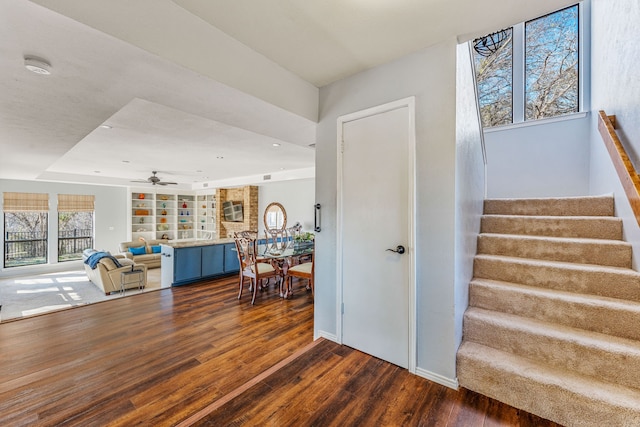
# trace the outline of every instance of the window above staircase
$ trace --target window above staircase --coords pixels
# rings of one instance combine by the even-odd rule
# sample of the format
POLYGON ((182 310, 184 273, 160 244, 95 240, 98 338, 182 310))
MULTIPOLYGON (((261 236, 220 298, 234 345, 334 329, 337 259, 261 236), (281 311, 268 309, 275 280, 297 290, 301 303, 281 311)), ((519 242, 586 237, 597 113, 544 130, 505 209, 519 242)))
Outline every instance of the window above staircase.
POLYGON ((584 71, 585 67, 583 37, 585 20, 582 5, 576 5, 514 26, 474 40, 474 61, 480 108, 483 127, 488 128, 557 117, 585 111, 583 88, 586 84, 584 71))

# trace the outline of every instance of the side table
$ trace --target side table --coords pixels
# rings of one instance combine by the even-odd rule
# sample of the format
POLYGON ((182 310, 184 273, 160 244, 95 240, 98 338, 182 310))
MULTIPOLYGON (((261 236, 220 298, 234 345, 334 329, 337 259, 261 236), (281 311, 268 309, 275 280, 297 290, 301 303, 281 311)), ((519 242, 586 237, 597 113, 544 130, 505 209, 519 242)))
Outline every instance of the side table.
POLYGON ((137 284, 140 291, 142 291, 144 287, 144 270, 132 270, 130 271, 126 271, 121 273, 121 284, 120 292, 123 296, 125 293, 125 286, 132 284, 137 284))

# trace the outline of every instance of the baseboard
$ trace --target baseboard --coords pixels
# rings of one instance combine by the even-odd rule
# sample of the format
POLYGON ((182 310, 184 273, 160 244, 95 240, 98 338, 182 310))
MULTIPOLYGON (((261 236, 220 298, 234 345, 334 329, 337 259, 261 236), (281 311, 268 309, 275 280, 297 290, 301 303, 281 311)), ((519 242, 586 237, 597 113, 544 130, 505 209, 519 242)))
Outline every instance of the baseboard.
POLYGON ((318 339, 319 338, 324 338, 330 341, 332 341, 340 344, 338 340, 337 335, 329 333, 328 332, 319 330, 320 331, 314 331, 314 341, 318 339))
POLYGON ((459 388, 459 384, 457 378, 449 378, 432 372, 421 368, 417 368, 415 374, 419 376, 442 385, 456 390, 459 388))

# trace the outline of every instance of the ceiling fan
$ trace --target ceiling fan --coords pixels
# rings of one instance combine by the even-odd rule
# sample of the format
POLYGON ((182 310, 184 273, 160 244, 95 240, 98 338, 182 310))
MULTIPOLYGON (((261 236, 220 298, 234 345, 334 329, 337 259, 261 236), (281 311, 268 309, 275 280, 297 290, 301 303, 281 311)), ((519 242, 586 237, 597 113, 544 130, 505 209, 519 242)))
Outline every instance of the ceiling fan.
POLYGON ((157 172, 158 171, 152 171, 152 176, 151 176, 145 180, 135 180, 130 182, 145 183, 150 183, 153 185, 176 185, 179 183, 173 182, 163 181, 158 177, 156 176, 157 172))

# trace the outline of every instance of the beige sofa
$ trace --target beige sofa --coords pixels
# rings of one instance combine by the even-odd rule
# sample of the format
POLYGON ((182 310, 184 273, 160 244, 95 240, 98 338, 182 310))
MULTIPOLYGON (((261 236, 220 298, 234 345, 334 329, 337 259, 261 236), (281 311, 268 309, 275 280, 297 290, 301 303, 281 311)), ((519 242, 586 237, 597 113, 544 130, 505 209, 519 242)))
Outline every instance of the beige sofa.
MULTIPOLYGON (((131 271, 133 266, 134 270, 143 270, 143 287, 146 287, 147 281, 147 267, 142 264, 137 264, 121 255, 114 255, 122 267, 117 267, 113 260, 106 258, 102 258, 97 264, 94 270, 88 264, 84 264, 85 270, 88 277, 91 281, 107 295, 112 293, 121 291, 121 273, 131 271)), ((138 283, 130 283, 125 285, 125 289, 139 288, 138 283)))
POLYGON ((156 239, 158 240, 142 240, 126 242, 122 242, 119 247, 120 253, 137 264, 143 264, 148 268, 159 268, 161 265, 161 253, 152 253, 152 246, 158 246, 163 243, 167 244, 168 240, 156 239), (144 248, 144 254, 134 254, 129 250, 132 248, 140 250, 144 248))

